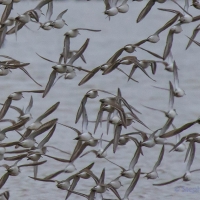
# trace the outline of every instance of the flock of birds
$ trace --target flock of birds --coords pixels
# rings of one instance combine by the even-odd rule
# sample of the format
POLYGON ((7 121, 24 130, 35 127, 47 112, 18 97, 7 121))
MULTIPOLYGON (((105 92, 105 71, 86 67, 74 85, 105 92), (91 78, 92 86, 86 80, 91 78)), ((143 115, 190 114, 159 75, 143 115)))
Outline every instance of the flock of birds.
MULTIPOLYGON (((200 118, 186 124, 178 128, 174 126, 173 122, 177 114, 173 104, 176 97, 182 97, 186 94, 179 84, 178 67, 172 54, 173 36, 182 32, 182 26, 187 26, 187 24, 200 20, 200 16, 192 16, 189 11, 190 1, 186 0, 183 8, 176 0, 171 0, 173 9, 158 8, 162 11, 174 14, 174 16, 152 35, 134 44, 128 44, 116 51, 110 59, 101 65, 91 70, 85 69, 74 64, 77 59, 87 62, 83 54, 91 41, 87 38, 77 51, 72 51, 70 45, 70 40, 78 36, 81 31, 91 31, 97 34, 102 30, 83 28, 71 29, 64 34, 63 51, 60 52, 58 61, 53 61, 38 54, 40 58, 53 63, 52 70, 46 85, 44 89, 38 90, 16 91, 9 95, 4 102, 0 111, 0 123, 6 122, 12 124, 0 131, 0 160, 11 161, 11 165, 5 164, 0 165, 7 170, 1 177, 0 182, 0 189, 3 189, 8 179, 18 175, 21 167, 26 167, 33 166, 34 172, 30 178, 36 181, 51 182, 55 182, 58 188, 67 191, 67 195, 65 199, 69 199, 74 194, 79 195, 89 200, 98 199, 109 199, 103 197, 105 192, 110 191, 115 195, 117 199, 128 199, 137 184, 142 174, 149 179, 155 179, 159 176, 157 170, 163 160, 166 144, 172 147, 170 151, 174 151, 181 152, 186 151, 185 158, 187 165, 183 175, 172 180, 166 180, 166 182, 152 184, 155 186, 160 186, 170 184, 181 179, 184 181, 191 181, 191 173, 200 171, 200 169, 190 170, 195 156, 195 145, 200 142, 200 133, 191 133, 181 138, 180 133, 194 125, 200 123, 200 118), (53 88, 54 84, 61 78, 68 79, 73 79, 78 71, 84 71, 86 74, 78 84, 80 86, 91 80, 97 72, 102 71, 102 75, 106 75, 116 70, 124 74, 128 80, 139 82, 132 77, 137 67, 149 78, 153 81, 156 81, 147 73, 146 68, 151 67, 152 74, 156 74, 156 69, 158 64, 164 65, 167 71, 173 74, 174 82, 169 81, 169 88, 157 88, 169 91, 169 109, 166 111, 146 106, 146 108, 164 113, 167 122, 156 130, 152 131, 138 116, 139 111, 129 104, 128 100, 124 98, 120 89, 118 89, 116 94, 100 89, 90 89, 83 97, 76 115, 75 124, 82 120, 82 131, 76 128, 59 122, 58 118, 53 119, 44 123, 42 121, 56 110, 61 102, 55 103, 41 115, 36 118, 32 124, 28 123, 32 119, 31 110, 33 103, 32 95, 29 104, 25 110, 12 105, 12 102, 22 100, 25 93, 32 93, 41 94, 44 99, 53 88), (74 131, 78 136, 74 139, 78 141, 69 159, 66 159, 52 156, 47 153, 49 148, 57 150, 64 153, 69 153, 62 150, 57 147, 48 145, 47 144, 56 130, 56 126, 63 126, 74 131), (92 168, 95 163, 91 163, 80 171, 76 172, 75 162, 80 157, 82 157, 90 153, 94 153, 97 158, 102 158, 121 169, 120 174, 114 179, 108 183, 105 183, 105 168, 100 168, 101 174, 99 178, 94 174, 92 168), (107 149, 112 148, 113 153, 117 154, 118 146, 126 145, 129 141, 133 141, 136 150, 127 169, 107 158, 107 149), (135 170, 138 160, 143 154, 143 148, 153 148, 156 145, 161 145, 161 147, 158 159, 151 171, 147 173, 140 169, 135 170), (37 177, 38 166, 48 162, 44 158, 52 159, 62 163, 68 163, 63 169, 55 172, 45 177, 37 177), (141 47, 145 42, 156 43, 160 40, 159 34, 168 28, 170 28, 166 41, 166 45, 162 56, 141 47), (102 93, 110 96, 99 100, 99 109, 95 122, 89 121, 86 107, 88 99, 95 99, 102 93), (88 179, 90 178, 94 179, 94 186, 90 189, 89 194, 84 194, 77 191, 75 189, 80 179, 88 179), (151 134, 146 133, 140 130, 135 130, 131 133, 121 134, 128 126, 133 125, 133 122, 138 123, 150 130, 151 134), (113 134, 113 139, 109 141, 104 139, 102 134, 100 138, 95 138, 95 133, 101 124, 106 124, 106 134, 113 134), (159 60, 138 60, 137 57, 132 55, 136 49, 142 50, 159 60), (132 181, 126 190, 123 197, 117 191, 122 185, 120 178, 124 177, 132 181), (19 140, 11 142, 6 141, 10 131, 16 131, 19 135, 19 140), (6 115, 9 109, 15 110, 19 115, 17 119, 7 119, 6 115), (66 179, 62 180, 56 180, 55 177, 62 173, 74 173, 66 179), (132 67, 129 74, 120 69, 120 65, 131 65, 132 67), (93 133, 89 132, 88 123, 95 123, 93 133), (168 142, 167 139, 174 136, 177 140, 173 143, 168 142), (47 132, 42 140, 38 142, 37 137, 47 132), (97 147, 98 150, 93 149, 87 152, 87 147, 97 147), (8 150, 8 147, 14 146, 17 150, 8 150), (25 164, 21 164, 21 160, 30 160, 25 164), (113 133, 109 130, 112 124, 114 129, 113 133), (122 53, 130 54, 120 58, 122 53), (104 149, 102 142, 108 143, 104 149), (17 154, 14 156, 4 156, 8 154, 17 154), (173 130, 168 131, 170 126, 173 126, 173 130), (106 112, 107 118, 103 118, 106 112)), ((36 7, 21 14, 16 17, 10 17, 12 10, 20 0, 0 0, 0 4, 5 7, 0 23, 0 48, 6 48, 5 39, 8 34, 15 34, 17 39, 17 33, 31 22, 38 24, 40 28, 46 31, 53 29, 60 29, 68 25, 63 18, 68 9, 63 10, 53 21, 51 18, 53 11, 53 0, 43 0, 38 3, 36 7), (41 18, 45 7, 47 7, 45 22, 41 22, 41 18)), ((20 69, 33 81, 39 86, 42 86, 29 73, 25 68, 30 64, 19 61, 9 55, 0 55, 1 60, 0 75, 5 76, 15 69, 20 69)), ((129 9, 128 0, 123 0, 121 3, 116 0, 104 0, 105 8, 104 14, 111 20, 116 15, 120 13, 126 13, 129 9)), ((165 3, 167 0, 149 0, 145 7, 140 13, 136 21, 138 23, 146 17, 155 3, 165 3)), ((193 43, 200 45, 195 39, 200 29, 200 24, 193 31, 192 35, 189 39, 186 49, 193 43)), ((0 200, 8 200, 10 195, 9 190, 0 194, 0 200)), ((200 9, 200 1, 194 0, 190 3, 195 9, 200 9)))

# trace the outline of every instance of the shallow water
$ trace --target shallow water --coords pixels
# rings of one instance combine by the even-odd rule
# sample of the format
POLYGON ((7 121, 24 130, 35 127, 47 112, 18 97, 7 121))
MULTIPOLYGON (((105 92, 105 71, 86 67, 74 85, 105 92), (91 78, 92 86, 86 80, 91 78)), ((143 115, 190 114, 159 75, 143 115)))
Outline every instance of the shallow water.
MULTIPOLYGON (((129 2, 130 8, 127 14, 119 14, 109 20, 103 15, 104 5, 102 1, 78 2, 70 1, 54 2, 53 20, 61 11, 68 8, 67 13, 63 17, 68 25, 60 30, 55 29, 50 31, 38 30, 38 25, 30 22, 28 26, 32 31, 24 27, 17 34, 17 42, 14 35, 7 35, 5 45, 1 50, 1 54, 10 56, 23 62, 31 62, 26 68, 37 81, 45 87, 52 69, 52 64, 38 57, 35 52, 52 60, 57 61, 62 50, 65 32, 73 28, 84 28, 101 29, 101 32, 93 32, 81 31, 78 37, 71 39, 71 49, 79 49, 86 39, 90 37, 90 43, 84 54, 87 64, 83 63, 80 59, 75 62, 76 65, 90 70, 105 62, 120 48, 129 43, 135 43, 146 38, 157 30, 167 21, 172 18, 173 14, 157 10, 158 7, 170 8, 175 5, 169 1, 164 4, 156 4, 144 20, 137 24, 136 18, 147 2, 129 2)), ((157 81, 155 83, 137 69, 133 77, 140 82, 127 81, 127 77, 118 71, 114 71, 105 77, 98 72, 95 77, 82 86, 77 86, 86 73, 77 71, 77 76, 72 80, 59 80, 44 99, 38 94, 32 94, 34 103, 32 110, 33 118, 30 123, 57 101, 60 101, 60 107, 43 122, 57 117, 60 122, 81 129, 81 121, 76 125, 74 124, 76 113, 82 98, 89 89, 104 89, 115 94, 119 86, 124 98, 142 113, 139 117, 152 131, 162 127, 167 120, 160 112, 152 112, 141 105, 167 110, 168 106, 168 92, 154 88, 152 85, 168 88, 169 80, 173 81, 173 74, 165 71, 163 66, 158 64, 156 75, 151 75, 151 71, 147 69, 148 73, 157 81)), ((198 53, 199 47, 194 44, 186 51, 185 50, 188 40, 185 35, 190 36, 193 30, 199 23, 194 23, 183 25, 183 33, 174 36, 172 51, 179 69, 180 86, 185 90, 186 94, 183 98, 175 98, 175 105, 178 115, 174 121, 174 125, 178 127, 186 123, 197 119, 200 115, 199 101, 200 97, 199 87, 200 83, 199 77, 200 73, 198 53)), ((191 182, 178 181, 172 184, 161 187, 156 187, 151 184, 169 180, 183 175, 186 165, 184 161, 185 152, 181 153, 174 152, 168 153, 171 147, 166 145, 163 161, 158 168, 159 178, 155 180, 146 180, 142 175, 129 199, 197 199, 200 191, 194 189, 200 186, 199 172, 193 173, 191 182), (176 186, 183 186, 189 189, 176 191, 176 186)), ((27 176, 33 176, 33 171, 31 167, 21 169, 20 175, 16 177, 10 177, 1 191, 10 190, 10 200, 18 199, 22 200, 45 199, 65 199, 66 191, 59 190, 54 183, 46 183, 32 180, 27 176)), ((14 70, 9 75, 1 78, 0 91, 1 89, 0 102, 4 102, 9 94, 15 91, 41 89, 20 70, 14 70)), ((95 160, 94 172, 99 176, 104 166, 106 170, 106 183, 119 175, 120 169, 104 160, 95 158, 93 154, 89 154, 75 162, 78 171, 95 160)), ((56 131, 48 143, 64 150, 72 152, 76 142, 72 140, 77 136, 72 130, 57 125, 56 131)), ((116 154, 112 154, 112 148, 109 149, 107 158, 126 168, 132 158, 135 151, 135 145, 130 142, 124 147, 119 147, 116 154)), ((143 148, 144 156, 140 158, 136 168, 146 172, 151 170, 159 155, 161 146, 157 146, 151 149, 143 148)), ((39 178, 64 168, 67 165, 44 157, 48 162, 39 167, 39 178)), ((160 36, 160 41, 156 44, 146 43, 141 46, 162 56, 168 32, 166 29, 160 36)), ((88 100, 87 107, 88 115, 90 120, 95 120, 99 107, 99 99, 108 96, 101 93, 98 99, 88 100)), ((16 17, 18 13, 22 13, 34 7, 37 3, 24 1, 15 5, 11 16, 16 17)), ((90 189, 94 184, 93 180, 80 180, 75 190, 88 194, 90 189)), ((30 94, 24 94, 24 99, 11 103, 22 108, 27 106, 30 98, 30 94)), ((139 59, 156 59, 147 53, 139 49, 134 54, 139 59)), ((196 145, 196 152, 195 159, 192 165, 192 169, 200 168, 199 163, 199 145, 196 145)), ((121 178, 123 186, 119 191, 122 198, 130 182, 127 178, 121 178)), ((106 139, 112 139, 112 133, 107 136, 105 132, 106 125, 104 123, 102 128, 98 128, 95 137, 99 137, 103 131, 106 139)), ((3 142, 14 141, 20 137, 14 132, 8 132, 8 138, 3 142)), ((49 154, 67 159, 70 157, 50 149, 49 154)), ((18 114, 10 108, 5 118, 16 118, 18 114)), ((195 125, 181 135, 199 131, 199 125, 195 125)), ((150 133, 150 131, 136 122, 133 126, 150 133)), ((55 178, 61 180, 67 178, 69 174, 62 174, 55 178)), ((191 7, 190 11, 194 16, 198 15, 199 11, 191 7)), ((120 67, 128 73, 132 66, 124 66, 120 67)), ((95 125, 91 123, 88 128, 92 132, 95 125)), ((45 133, 36 140, 40 141, 48 133, 45 133)), ((107 197, 115 197, 109 192, 105 192, 107 197)), ((133 131, 131 127, 121 133, 133 131)), ((71 195, 70 199, 76 199, 77 195, 71 195)), ((9 124, 1 124, 2 128, 9 124)), ((28 163, 24 159, 21 163, 28 163)), ((4 173, 3 167, 0 174, 4 173)), ((4 6, 0 6, 1 12, 4 6)), ((126 52, 121 56, 127 56, 126 52)), ((170 141, 175 142, 174 137, 170 141)), ((41 21, 45 21, 44 16, 41 21)))

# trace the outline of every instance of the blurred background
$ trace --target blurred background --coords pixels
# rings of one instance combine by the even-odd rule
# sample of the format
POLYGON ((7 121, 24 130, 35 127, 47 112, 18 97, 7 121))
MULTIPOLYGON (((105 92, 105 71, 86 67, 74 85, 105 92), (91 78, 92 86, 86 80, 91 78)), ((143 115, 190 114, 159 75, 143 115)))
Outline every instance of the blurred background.
MULTIPOLYGON (((56 18, 59 13, 66 9, 69 9, 63 17, 68 25, 60 30, 54 29, 47 31, 40 29, 38 24, 30 22, 26 25, 30 28, 23 27, 17 34, 17 41, 14 34, 6 36, 6 40, 0 54, 10 56, 23 62, 30 62, 26 69, 45 89, 53 64, 40 58, 36 53, 54 61, 58 61, 60 53, 62 52, 65 32, 75 28, 83 28, 100 29, 101 32, 80 31, 80 35, 70 40, 70 48, 76 50, 80 48, 87 38, 91 38, 88 47, 84 53, 87 63, 83 63, 79 58, 74 64, 90 70, 104 63, 119 49, 128 44, 134 44, 146 38, 154 33, 175 15, 172 13, 160 11, 156 8, 168 8, 180 10, 173 2, 169 1, 163 4, 156 3, 150 12, 140 23, 136 23, 137 17, 148 1, 136 2, 128 1, 129 9, 128 13, 115 15, 109 20, 104 13, 105 7, 103 1, 90 1, 80 0, 54 1, 52 20, 56 18)), ((81 71, 77 71, 77 76, 71 80, 60 79, 44 99, 41 94, 33 94, 33 107, 31 111, 33 119, 29 124, 56 102, 60 102, 60 107, 43 122, 57 117, 60 122, 81 130, 81 120, 78 124, 74 123, 77 110, 84 95, 89 89, 102 89, 116 94, 118 88, 121 89, 123 97, 133 106, 141 112, 138 116, 152 131, 162 127, 167 120, 162 113, 150 111, 141 105, 144 105, 164 110, 168 109, 169 92, 151 87, 155 86, 168 88, 169 80, 173 81, 173 74, 165 70, 163 64, 158 64, 156 74, 152 75, 151 70, 147 69, 148 74, 157 82, 152 81, 138 69, 132 77, 140 82, 127 81, 127 77, 117 70, 103 77, 99 71, 91 80, 81 86, 77 85, 86 74, 81 71)), ((199 101, 200 97, 200 84, 199 47, 193 43, 187 51, 185 49, 188 42, 187 36, 191 36, 193 30, 199 22, 182 25, 183 32, 178 35, 174 35, 172 50, 173 55, 179 69, 178 73, 180 81, 180 87, 185 90, 186 95, 181 98, 175 98, 175 105, 178 115, 174 121, 174 126, 179 127, 188 122, 196 120, 200 115, 199 101)), ((196 188, 200 186, 199 172, 193 173, 191 182, 180 181, 161 187, 154 187, 153 183, 164 182, 183 175, 185 173, 186 163, 184 163, 185 152, 169 152, 172 146, 166 146, 163 160, 158 169, 159 178, 155 180, 148 180, 142 175, 129 199, 192 199, 198 199, 199 192, 190 192, 176 191, 176 186, 182 186, 190 188, 196 188)), ((27 176, 33 176, 33 167, 21 168, 21 174, 16 177, 10 177, 1 191, 10 190, 10 199, 30 200, 37 199, 43 200, 48 199, 65 199, 66 191, 59 190, 54 183, 48 183, 32 180, 27 176)), ((20 70, 14 70, 7 76, 1 77, 0 92, 0 103, 4 102, 9 94, 16 91, 42 89, 20 70)), ((117 177, 120 172, 119 168, 103 159, 97 159, 94 154, 89 154, 75 162, 77 171, 95 161, 94 172, 98 177, 105 166, 106 172, 106 183, 117 177)), ((57 125, 57 129, 48 144, 56 146, 64 150, 72 152, 77 141, 73 141, 77 134, 70 129, 57 125)), ((125 146, 119 147, 115 155, 110 147, 107 158, 127 168, 135 152, 135 144, 130 142, 125 146)), ((150 172, 156 162, 162 146, 157 144, 153 149, 143 148, 144 156, 140 157, 136 170, 140 168, 145 172, 150 172)), ((51 173, 65 168, 67 164, 58 162, 43 156, 48 162, 39 167, 38 177, 44 177, 51 173)), ((146 43, 141 46, 162 56, 164 49, 169 28, 160 34, 160 40, 157 44, 146 43)), ((100 92, 98 99, 89 99, 86 106, 88 113, 89 120, 95 120, 100 106, 99 99, 110 96, 100 92)), ((36 6, 39 1, 24 1, 15 4, 10 16, 15 17, 36 6)), ((80 181, 75 190, 89 195, 90 188, 94 186, 94 182, 90 179, 80 181)), ((113 127, 110 127, 110 132, 106 136, 106 126, 104 122, 102 126, 98 128, 95 137, 99 138, 103 132, 105 139, 111 139, 113 135, 113 127)), ((138 48, 133 54, 140 60, 144 59, 159 60, 138 48)), ((30 94, 24 94, 24 99, 11 103, 21 108, 26 108, 29 102, 30 94)), ((152 132, 136 122, 121 133, 134 131, 133 126, 148 133, 152 132)), ((131 181, 125 178, 121 178, 123 185, 118 191, 123 198, 125 192, 131 181)), ((192 169, 200 168, 199 161, 200 157, 198 144, 196 147, 196 153, 192 169)), ((48 154, 69 160, 69 156, 49 149, 48 154)), ((14 132, 8 132, 6 142, 17 140, 19 136, 14 132)), ((197 124, 190 129, 181 133, 181 136, 194 132, 199 132, 199 125, 197 124)), ((17 113, 10 109, 5 118, 17 118, 17 113)), ((200 12, 191 6, 188 11, 194 16, 198 16, 200 12)), ((55 178, 62 181, 72 174, 64 173, 55 178)), ((120 68, 129 73, 132 67, 124 65, 120 68)), ((106 192, 105 198, 115 198, 111 192, 106 192)), ((89 131, 93 133, 94 123, 89 123, 89 131)), ((72 194, 69 199, 85 199, 72 194)), ((0 168, 0 174, 4 175, 4 168, 0 168)), ((38 137, 39 142, 47 132, 38 137)), ((185 1, 178 1, 183 7, 185 1)), ((0 12, 3 12, 4 6, 0 6, 0 12)), ((168 141, 175 143, 175 137, 168 141)), ((1 129, 9 125, 1 124, 1 129)), ((45 22, 44 15, 40 22, 45 22)), ((121 57, 131 54, 123 53, 121 57)), ((46 5, 42 10, 46 13, 46 5)), ((196 40, 200 40, 200 36, 198 34, 196 40)), ((22 163, 28 162, 23 159, 22 163)), ((107 143, 103 143, 104 148, 107 143)))

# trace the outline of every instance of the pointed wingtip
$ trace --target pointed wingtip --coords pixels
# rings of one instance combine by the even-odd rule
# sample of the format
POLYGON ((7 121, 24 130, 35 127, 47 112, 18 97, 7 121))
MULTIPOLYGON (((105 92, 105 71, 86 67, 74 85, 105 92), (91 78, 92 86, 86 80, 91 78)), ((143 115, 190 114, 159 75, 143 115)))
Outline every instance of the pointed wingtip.
POLYGON ((45 91, 42 96, 43 99, 46 95, 45 91))

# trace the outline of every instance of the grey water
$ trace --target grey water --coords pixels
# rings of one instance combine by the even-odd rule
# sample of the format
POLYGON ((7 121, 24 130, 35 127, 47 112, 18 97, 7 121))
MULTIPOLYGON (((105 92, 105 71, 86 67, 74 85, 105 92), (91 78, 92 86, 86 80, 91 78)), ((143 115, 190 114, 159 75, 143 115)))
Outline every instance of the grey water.
MULTIPOLYGON (((40 29, 38 24, 31 22, 26 25, 30 28, 23 27, 17 34, 17 41, 14 34, 6 36, 6 42, 0 51, 2 55, 7 55, 21 61, 31 63, 26 69, 45 89, 53 64, 38 57, 36 53, 54 61, 58 61, 59 56, 62 51, 64 38, 64 33, 73 28, 85 28, 100 29, 102 32, 93 32, 81 31, 79 36, 71 39, 70 47, 75 50, 79 49, 86 39, 90 38, 89 46, 84 53, 87 63, 83 63, 80 59, 75 62, 76 65, 90 70, 104 63, 119 49, 128 44, 133 44, 153 34, 170 19, 174 16, 174 14, 157 10, 157 8, 179 8, 169 0, 164 4, 156 4, 147 16, 140 23, 136 23, 137 16, 148 1, 136 2, 129 1, 129 11, 124 14, 119 14, 109 19, 103 14, 104 8, 103 1, 54 1, 53 20, 62 10, 69 9, 63 17, 68 25, 60 30, 54 29, 47 31, 40 29)), ((77 71, 77 76, 72 80, 60 79, 44 99, 41 94, 32 94, 34 103, 32 110, 33 119, 30 123, 57 101, 60 101, 60 105, 56 112, 50 115, 44 122, 57 117, 60 122, 81 130, 81 120, 78 124, 74 123, 77 110, 84 95, 89 89, 102 89, 116 94, 118 88, 120 88, 125 99, 142 113, 137 115, 152 131, 161 128, 167 120, 162 113, 150 111, 141 105, 144 105, 164 110, 168 110, 168 91, 155 89, 152 85, 168 88, 169 80, 173 81, 173 74, 164 70, 164 65, 158 64, 156 74, 152 75, 150 69, 146 70, 156 82, 153 81, 137 69, 132 77, 140 82, 127 81, 127 77, 123 74, 116 70, 105 76, 98 73, 84 85, 77 86, 81 79, 85 76, 85 72, 77 71)), ((179 68, 178 72, 180 85, 185 91, 186 95, 181 98, 175 98, 175 107, 178 114, 174 121, 174 126, 179 127, 186 123, 197 119, 200 115, 199 101, 200 97, 200 82, 199 47, 193 43, 186 52, 185 48, 189 39, 185 35, 191 35, 198 22, 183 25, 183 32, 178 35, 174 35, 172 50, 173 55, 179 68)), ((183 175, 186 167, 184 160, 185 152, 169 152, 172 146, 166 146, 163 160, 158 169, 159 178, 155 180, 147 180, 142 174, 137 184, 129 199, 198 199, 200 191, 197 189, 200 185, 199 172, 193 173, 191 182, 185 182, 181 180, 169 185, 158 187, 151 185, 155 183, 161 183, 183 175)), ((21 173, 16 177, 10 177, 1 191, 10 190, 10 199, 30 200, 65 199, 66 191, 58 189, 55 183, 48 183, 32 180, 27 176, 33 176, 33 167, 21 168, 21 173)), ((0 92, 0 102, 4 102, 9 94, 16 91, 41 89, 20 70, 13 70, 8 76, 1 77, 0 92)), ((95 161, 94 171, 98 177, 105 166, 106 172, 106 184, 119 175, 120 169, 103 159, 97 159, 94 154, 89 154, 84 157, 78 159, 75 163, 77 171, 95 161)), ((76 138, 76 133, 64 127, 57 125, 56 131, 48 143, 64 150, 72 152, 76 142, 72 139, 76 138)), ((107 158, 126 168, 133 156, 136 148, 134 143, 129 142, 126 146, 118 148, 116 154, 112 154, 112 146, 108 151, 107 158)), ((159 155, 162 146, 156 145, 153 149, 143 148, 144 156, 141 156, 135 170, 141 168, 144 173, 151 171, 159 155)), ((49 161, 39 168, 38 177, 44 177, 49 174, 64 168, 68 165, 45 157, 42 158, 49 161)), ((160 34, 160 40, 157 44, 146 43, 141 46, 162 56, 169 28, 160 34)), ((109 96, 100 92, 99 98, 89 99, 86 105, 89 119, 95 121, 99 107, 99 99, 109 96)), ((15 16, 35 7, 37 2, 33 1, 24 1, 14 5, 11 16, 15 16)), ((95 183, 91 179, 80 181, 75 190, 89 195, 90 189, 95 183)), ((113 127, 110 127, 109 136, 106 135, 106 123, 97 129, 95 136, 97 139, 103 132, 106 139, 111 139, 113 135, 113 127)), ((139 60, 144 59, 149 60, 156 59, 149 54, 137 48, 134 54, 139 60)), ((30 94, 24 94, 24 99, 11 103, 23 109, 28 105, 30 94)), ((135 123, 126 129, 123 129, 122 134, 134 131, 133 127, 137 128, 149 133, 152 132, 139 124, 135 123)), ((200 168, 199 162, 200 158, 199 151, 199 146, 197 143, 195 158, 191 169, 200 168)), ((123 185, 119 190, 119 195, 123 196, 131 180, 121 178, 123 185)), ((6 142, 18 140, 19 136, 16 132, 8 132, 6 142)), ((199 131, 199 123, 184 132, 180 136, 199 131)), ((49 154, 67 159, 71 157, 50 149, 49 154)), ((10 109, 5 118, 17 118, 17 113, 10 109)), ((72 174, 63 173, 54 179, 63 180, 72 174)), ((190 6, 189 11, 195 16, 200 14, 198 10, 190 6)), ((124 65, 120 68, 129 73, 131 66, 124 65)), ((105 197, 115 198, 111 192, 106 192, 105 197)), ((94 124, 89 122, 89 131, 93 132, 94 124)), ((70 199, 83 198, 72 194, 70 199)), ((0 174, 4 175, 4 168, 0 168, 0 174)), ((9 125, 1 123, 1 129, 9 125)), ((39 142, 46 133, 37 138, 39 142)), ((175 137, 168 141, 175 143, 175 137)), ((0 6, 0 11, 3 11, 4 6, 0 6)), ((24 159, 21 163, 28 163, 24 159)), ((41 21, 45 21, 44 15, 41 21)), ((200 37, 197 35, 197 42, 200 37)), ((121 55, 126 56, 127 52, 121 55)))

